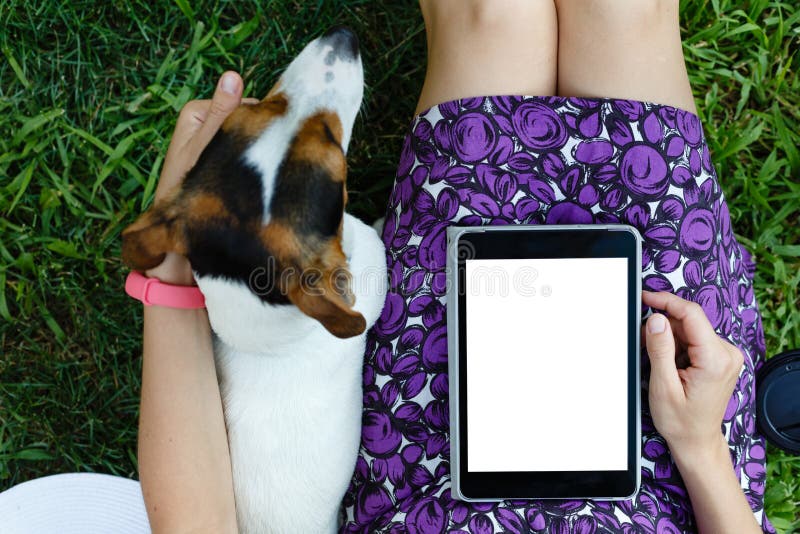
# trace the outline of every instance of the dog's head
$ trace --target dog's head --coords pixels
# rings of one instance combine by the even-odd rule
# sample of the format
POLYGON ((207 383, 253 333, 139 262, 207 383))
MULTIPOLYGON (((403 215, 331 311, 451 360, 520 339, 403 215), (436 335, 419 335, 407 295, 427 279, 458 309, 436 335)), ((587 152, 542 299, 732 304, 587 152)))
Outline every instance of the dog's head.
POLYGON ((338 27, 307 45, 260 103, 241 106, 229 116, 179 188, 154 206, 123 232, 123 261, 134 269, 145 270, 157 266, 169 251, 187 255, 198 279, 226 279, 256 295, 266 305, 279 306, 293 304, 338 337, 350 337, 364 332, 366 319, 354 309, 347 262, 341 243, 343 213, 347 198, 345 157, 354 120, 363 96, 363 75, 357 40, 352 31, 338 27))

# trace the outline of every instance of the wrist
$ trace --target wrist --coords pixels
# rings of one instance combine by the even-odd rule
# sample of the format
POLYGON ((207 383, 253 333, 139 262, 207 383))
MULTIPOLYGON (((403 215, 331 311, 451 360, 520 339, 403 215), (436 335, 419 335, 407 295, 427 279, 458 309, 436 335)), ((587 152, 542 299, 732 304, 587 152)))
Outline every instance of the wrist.
POLYGON ((158 306, 181 309, 199 309, 205 307, 205 297, 197 286, 189 285, 181 285, 164 282, 155 277, 147 277, 136 271, 132 271, 128 275, 125 282, 125 290, 127 294, 143 303, 145 307, 158 306))
POLYGON ((189 261, 183 256, 169 252, 166 256, 163 262, 156 267, 145 272, 145 275, 150 278, 156 278, 162 282, 174 285, 185 285, 187 286, 196 285, 189 261))
POLYGON ((723 467, 731 470, 733 466, 730 456, 729 448, 725 436, 721 433, 711 438, 694 443, 668 443, 672 457, 682 475, 697 471, 708 472, 708 470, 723 467))

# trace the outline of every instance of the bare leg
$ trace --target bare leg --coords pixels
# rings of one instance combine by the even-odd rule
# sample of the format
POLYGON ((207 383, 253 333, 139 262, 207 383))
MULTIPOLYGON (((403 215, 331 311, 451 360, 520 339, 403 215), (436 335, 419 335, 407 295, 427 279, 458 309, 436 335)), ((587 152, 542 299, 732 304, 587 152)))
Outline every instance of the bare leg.
POLYGON ((683 57, 678 16, 679 0, 556 0, 558 19, 558 94, 563 96, 614 97, 648 101, 675 106, 696 113, 694 102, 683 57))
POLYGON ((426 27, 428 50, 428 59, 426 77, 417 107, 418 112, 445 101, 472 96, 505 94, 554 95, 556 90, 557 30, 556 10, 552 0, 419 0, 426 27))

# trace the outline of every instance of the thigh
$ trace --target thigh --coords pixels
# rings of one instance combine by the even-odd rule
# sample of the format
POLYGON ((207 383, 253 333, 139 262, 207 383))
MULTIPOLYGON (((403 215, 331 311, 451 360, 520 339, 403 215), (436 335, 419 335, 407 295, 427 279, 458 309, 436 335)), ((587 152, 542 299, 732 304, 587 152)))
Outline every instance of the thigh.
POLYGON ((679 0, 556 0, 558 19, 558 94, 564 96, 609 97, 648 101, 675 106, 696 113, 683 55, 678 16, 679 0))
POLYGON ((472 96, 503 94, 554 95, 556 90, 557 28, 556 10, 552 0, 421 0, 420 4, 426 26, 428 50, 428 59, 426 76, 417 108, 418 112, 445 101, 472 96))

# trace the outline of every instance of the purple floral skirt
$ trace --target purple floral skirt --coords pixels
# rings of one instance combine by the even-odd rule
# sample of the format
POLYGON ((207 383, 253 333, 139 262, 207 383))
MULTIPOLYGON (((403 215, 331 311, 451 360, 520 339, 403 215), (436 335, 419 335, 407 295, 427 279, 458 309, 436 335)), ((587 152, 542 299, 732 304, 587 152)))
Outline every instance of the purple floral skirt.
POLYGON ((754 263, 732 234, 730 217, 697 115, 673 107, 627 100, 550 97, 486 97, 443 103, 415 117, 404 143, 383 233, 390 275, 390 289, 382 315, 368 336, 364 372, 364 405, 362 442, 355 474, 345 499, 346 522, 341 532, 441 533, 462 532, 485 534, 496 532, 672 533, 696 531, 690 500, 663 438, 654 429, 648 404, 649 359, 642 355, 642 485, 635 498, 625 501, 506 501, 499 503, 468 503, 452 499, 450 489, 448 384, 445 315, 445 229, 448 225, 626 223, 637 227, 644 239, 642 263, 644 288, 669 291, 701 304, 717 332, 744 351, 746 361, 722 422, 738 478, 756 517, 766 532, 774 532, 763 512, 765 473, 765 441, 756 433, 754 373, 764 362, 763 331, 753 289, 754 263))

